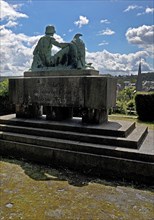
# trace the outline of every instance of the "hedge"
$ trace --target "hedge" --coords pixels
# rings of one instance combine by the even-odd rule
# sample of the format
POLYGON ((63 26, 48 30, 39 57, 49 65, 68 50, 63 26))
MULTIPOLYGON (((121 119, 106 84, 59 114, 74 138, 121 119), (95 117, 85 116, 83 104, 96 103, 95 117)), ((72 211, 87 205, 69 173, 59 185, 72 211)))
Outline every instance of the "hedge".
POLYGON ((138 115, 138 118, 143 121, 152 121, 150 122, 154 121, 154 92, 150 93, 137 93, 135 97, 136 111, 138 115))
POLYGON ((15 107, 9 103, 9 99, 8 95, 4 95, 6 96, 0 96, 0 115, 10 114, 15 112, 15 107))

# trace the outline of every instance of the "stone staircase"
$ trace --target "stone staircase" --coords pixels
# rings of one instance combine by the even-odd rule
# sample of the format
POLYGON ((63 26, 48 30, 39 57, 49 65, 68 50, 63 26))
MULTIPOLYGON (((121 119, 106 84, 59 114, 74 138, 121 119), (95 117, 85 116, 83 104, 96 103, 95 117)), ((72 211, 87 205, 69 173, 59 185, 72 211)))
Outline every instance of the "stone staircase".
POLYGON ((143 152, 142 147, 146 148, 144 143, 147 138, 148 131, 146 127, 138 127, 135 123, 129 122, 118 122, 114 121, 101 125, 85 125, 81 123, 81 119, 77 118, 61 122, 53 122, 45 120, 43 116, 40 120, 19 119, 15 118, 15 115, 0 116, 0 143, 1 155, 6 156, 10 156, 18 158, 23 158, 28 160, 46 164, 49 164, 68 167, 74 169, 114 178, 123 178, 133 180, 142 180, 144 182, 151 180, 154 176, 154 154, 143 152))

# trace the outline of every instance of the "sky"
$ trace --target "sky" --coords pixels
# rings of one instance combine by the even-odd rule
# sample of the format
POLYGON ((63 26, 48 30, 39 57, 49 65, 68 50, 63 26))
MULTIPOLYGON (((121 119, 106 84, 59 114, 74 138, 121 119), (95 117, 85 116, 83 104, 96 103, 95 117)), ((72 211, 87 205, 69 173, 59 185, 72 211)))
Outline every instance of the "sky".
MULTIPOLYGON (((21 75, 31 67, 33 56, 33 51, 39 39, 43 36, 47 25, 54 25, 56 29, 56 34, 53 36, 60 42, 70 42, 76 33, 83 33, 82 39, 86 46, 86 63, 93 63, 93 66, 103 74, 122 75, 137 74, 140 59, 142 63, 142 72, 149 72, 154 71, 154 0, 148 0, 145 1, 141 0, 135 1, 131 0, 127 1, 113 0, 104 1, 106 0, 94 1, 90 0, 74 1, 69 1, 59 0, 55 1, 35 0, 0 0, 1 19, 0 46, 1 57, 0 62, 0 76, 17 75, 21 75)), ((53 47, 52 55, 57 52, 59 48, 53 47)))

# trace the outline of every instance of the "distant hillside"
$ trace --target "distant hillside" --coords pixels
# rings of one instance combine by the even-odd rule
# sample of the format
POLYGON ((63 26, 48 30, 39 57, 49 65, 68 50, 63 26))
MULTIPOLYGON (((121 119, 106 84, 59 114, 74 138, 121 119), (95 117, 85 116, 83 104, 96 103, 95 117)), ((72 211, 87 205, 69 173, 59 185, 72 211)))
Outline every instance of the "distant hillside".
POLYGON ((142 73, 142 77, 143 81, 154 81, 154 72, 149 72, 151 73, 142 73))
MULTIPOLYGON (((118 83, 123 84, 125 80, 126 81, 130 81, 131 83, 135 83, 137 79, 137 75, 120 75, 115 77, 118 79, 118 83)), ((154 72, 151 72, 147 73, 142 73, 142 80, 145 81, 154 81, 154 72)))

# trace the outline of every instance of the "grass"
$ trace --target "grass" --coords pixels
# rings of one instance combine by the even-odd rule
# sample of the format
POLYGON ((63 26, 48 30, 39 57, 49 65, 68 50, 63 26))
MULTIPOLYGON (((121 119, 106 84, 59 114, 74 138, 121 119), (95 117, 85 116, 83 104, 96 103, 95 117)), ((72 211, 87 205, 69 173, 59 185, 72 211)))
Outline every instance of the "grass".
POLYGON ((153 188, 148 188, 139 189, 135 187, 129 186, 114 182, 109 182, 102 179, 95 178, 91 178, 79 173, 64 169, 55 169, 51 167, 29 163, 25 161, 21 161, 3 158, 0 162, 1 175, 1 197, 0 201, 1 207, 1 220, 9 219, 16 220, 20 219, 27 220, 93 220, 97 219, 106 220, 118 219, 124 220, 137 219, 135 220, 149 219, 153 220, 153 199, 154 193, 153 188))
POLYGON ((150 130, 154 130, 154 122, 144 122, 139 120, 138 118, 139 117, 135 115, 131 115, 117 114, 112 114, 110 115, 109 116, 109 120, 120 120, 129 121, 133 121, 140 125, 142 125, 147 126, 150 130))

